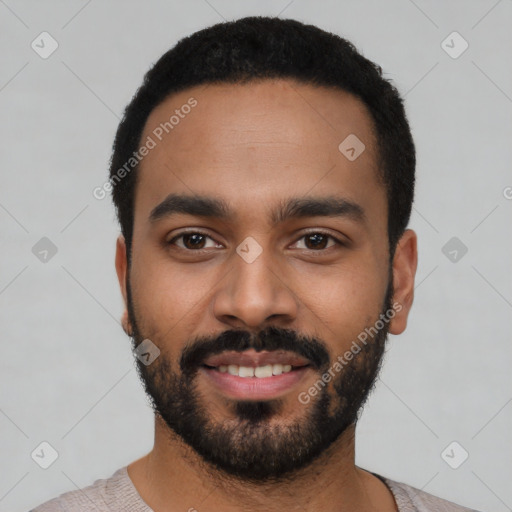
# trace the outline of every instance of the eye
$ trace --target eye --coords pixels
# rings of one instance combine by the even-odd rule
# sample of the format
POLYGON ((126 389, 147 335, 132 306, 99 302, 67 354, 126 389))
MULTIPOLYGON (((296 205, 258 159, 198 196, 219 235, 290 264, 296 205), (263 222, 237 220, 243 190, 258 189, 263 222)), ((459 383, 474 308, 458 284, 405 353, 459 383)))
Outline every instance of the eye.
POLYGON ((302 236, 296 243, 297 244, 304 239, 305 243, 305 247, 301 248, 317 251, 327 249, 336 245, 344 245, 341 241, 331 235, 327 233, 321 232, 311 232, 302 236), (326 245, 329 239, 334 242, 330 245, 326 245))
MULTIPOLYGON (((183 232, 177 235, 167 242, 167 245, 175 245, 180 249, 187 251, 200 251, 205 249, 219 247, 220 245, 207 234, 199 231, 192 231, 188 232, 183 232), (212 244, 208 246, 206 240, 210 240, 212 244)), ((345 245, 339 240, 328 233, 319 231, 308 233, 299 238, 295 245, 304 240, 304 247, 296 247, 299 249, 303 249, 317 251, 325 250, 336 245, 345 245), (332 241, 331 245, 327 245, 329 240, 332 241)))
POLYGON ((214 244, 209 247, 215 247, 218 245, 210 236, 206 234, 201 232, 186 232, 179 234, 166 243, 169 245, 175 245, 181 249, 194 251, 195 250, 202 250, 208 248, 205 243, 206 243, 206 239, 210 239, 214 244), (174 243, 182 238, 182 245, 176 243, 174 243))

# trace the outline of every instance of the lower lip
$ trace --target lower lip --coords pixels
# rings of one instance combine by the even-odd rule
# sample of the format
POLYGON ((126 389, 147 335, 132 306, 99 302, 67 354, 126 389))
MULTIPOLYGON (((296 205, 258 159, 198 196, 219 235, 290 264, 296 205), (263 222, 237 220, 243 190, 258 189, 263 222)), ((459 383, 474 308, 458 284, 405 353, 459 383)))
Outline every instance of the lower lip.
POLYGON ((299 368, 283 374, 270 377, 259 378, 255 377, 240 377, 226 373, 222 373, 217 370, 203 367, 200 367, 200 373, 206 376, 209 381, 223 394, 231 398, 246 400, 256 400, 275 399, 289 392, 302 380, 308 371, 308 367, 299 368))

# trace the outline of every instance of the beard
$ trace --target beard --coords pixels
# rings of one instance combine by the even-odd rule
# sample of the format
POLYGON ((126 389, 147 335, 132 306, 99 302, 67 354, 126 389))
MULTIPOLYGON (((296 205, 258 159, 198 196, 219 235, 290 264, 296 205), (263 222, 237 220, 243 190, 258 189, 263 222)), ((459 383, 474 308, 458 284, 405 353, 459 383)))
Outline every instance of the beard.
MULTIPOLYGON (((294 473, 308 466, 326 452, 358 419, 363 406, 375 384, 382 362, 389 326, 386 321, 372 339, 360 347, 360 351, 337 372, 328 385, 323 385, 316 395, 306 404, 298 399, 294 411, 303 409, 301 414, 285 421, 281 414, 284 408, 284 399, 254 400, 224 399, 229 415, 221 420, 215 420, 207 399, 200 392, 197 385, 198 372, 206 357, 228 350, 241 351, 252 349, 259 351, 286 350, 308 359, 312 369, 318 372, 318 383, 336 360, 336 356, 331 360, 325 343, 318 338, 302 336, 292 330, 269 327, 256 334, 241 330, 228 330, 215 337, 199 337, 186 344, 178 361, 173 365, 165 350, 148 366, 137 357, 137 370, 155 413, 163 419, 169 430, 197 453, 209 469, 228 477, 258 484, 283 481, 292 477, 294 473)), ((127 287, 127 307, 134 350, 146 337, 138 328, 128 278, 127 287)), ((390 278, 382 310, 385 315, 390 311, 393 292, 390 278)), ((154 344, 166 347, 166 340, 153 340, 154 344)))

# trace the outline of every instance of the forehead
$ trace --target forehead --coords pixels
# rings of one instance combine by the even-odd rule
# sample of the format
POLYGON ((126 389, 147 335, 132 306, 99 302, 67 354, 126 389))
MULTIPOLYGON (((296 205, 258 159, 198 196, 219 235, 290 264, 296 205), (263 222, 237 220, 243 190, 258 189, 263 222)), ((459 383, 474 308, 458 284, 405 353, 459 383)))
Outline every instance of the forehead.
POLYGON ((355 97, 341 90, 302 84, 291 80, 265 80, 243 84, 211 84, 191 88, 172 95, 154 109, 147 120, 141 140, 141 145, 151 140, 151 148, 139 164, 135 206, 136 225, 148 217, 154 207, 172 193, 181 193, 214 196, 232 205, 234 209, 258 211, 259 205, 279 201, 286 197, 331 195, 338 192, 354 202, 362 202, 375 209, 386 209, 385 191, 379 178, 376 142, 371 117, 365 105, 355 97))

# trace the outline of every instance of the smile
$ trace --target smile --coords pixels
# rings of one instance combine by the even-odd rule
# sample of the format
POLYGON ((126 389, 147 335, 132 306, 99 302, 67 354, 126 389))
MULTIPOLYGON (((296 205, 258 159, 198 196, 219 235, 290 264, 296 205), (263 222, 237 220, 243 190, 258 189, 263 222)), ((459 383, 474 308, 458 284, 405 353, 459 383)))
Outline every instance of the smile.
POLYGON ((217 370, 221 373, 230 373, 228 374, 246 378, 250 377, 261 378, 266 378, 283 374, 292 371, 293 367, 288 364, 283 365, 281 364, 277 364, 254 367, 248 366, 241 366, 234 364, 222 365, 218 367, 209 367, 217 370))
POLYGON ((285 351, 257 352, 253 350, 242 352, 226 352, 207 358, 200 369, 200 373, 205 376, 216 391, 227 397, 246 400, 258 400, 278 398, 289 392, 301 382, 311 366, 308 360, 290 352, 285 351))

